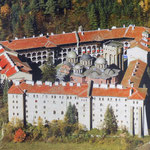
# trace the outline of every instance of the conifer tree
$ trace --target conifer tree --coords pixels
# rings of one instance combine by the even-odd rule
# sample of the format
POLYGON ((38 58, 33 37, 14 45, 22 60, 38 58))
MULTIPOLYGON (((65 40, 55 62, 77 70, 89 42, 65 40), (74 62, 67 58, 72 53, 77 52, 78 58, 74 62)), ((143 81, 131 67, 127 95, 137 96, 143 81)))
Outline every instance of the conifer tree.
POLYGON ((54 16, 55 15, 56 5, 56 1, 54 0, 48 0, 46 4, 46 7, 45 14, 54 16))
POLYGON ((70 124, 74 124, 78 122, 78 115, 77 110, 75 106, 76 105, 72 105, 70 103, 67 109, 67 111, 65 115, 66 118, 68 123, 70 124))
POLYGON ((3 103, 6 103, 8 100, 8 80, 4 80, 4 84, 3 93, 3 103))
POLYGON ((56 70, 54 64, 53 64, 51 59, 49 59, 42 67, 42 80, 43 82, 48 81, 54 82, 56 77, 56 70))
POLYGON ((105 131, 106 129, 107 134, 115 133, 116 132, 118 127, 117 126, 117 122, 115 117, 114 112, 112 108, 113 107, 108 106, 104 117, 104 124, 103 124, 105 131))
POLYGON ((39 9, 39 1, 37 0, 31 0, 30 3, 29 7, 32 12, 37 12, 39 9))
POLYGON ((28 36, 28 37, 33 35, 34 33, 35 27, 35 23, 34 16, 30 15, 25 19, 24 27, 25 35, 28 36))
POLYGON ((89 5, 88 13, 89 21, 91 28, 92 29, 97 29, 98 27, 98 23, 96 13, 94 4, 90 4, 92 5, 89 5))
POLYGON ((45 8, 45 1, 43 0, 39 0, 39 6, 40 10, 43 10, 44 12, 45 8))

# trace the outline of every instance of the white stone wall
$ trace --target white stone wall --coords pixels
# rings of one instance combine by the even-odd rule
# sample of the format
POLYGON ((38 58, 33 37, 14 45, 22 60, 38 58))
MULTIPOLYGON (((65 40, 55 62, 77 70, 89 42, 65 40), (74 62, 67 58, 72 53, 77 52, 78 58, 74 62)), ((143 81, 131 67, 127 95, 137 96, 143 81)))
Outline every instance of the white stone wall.
POLYGON ((148 52, 138 47, 135 47, 127 50, 128 62, 128 66, 130 62, 134 60, 139 59, 144 62, 147 63, 148 62, 147 58, 148 52))
POLYGON ((90 130, 91 128, 91 107, 90 103, 91 105, 90 101, 91 101, 90 97, 88 98, 80 98, 79 101, 79 110, 78 108, 79 116, 79 122, 82 126, 83 124, 84 129, 90 130))
POLYGON ((19 71, 20 72, 18 72, 8 78, 11 80, 15 80, 13 79, 20 80, 22 79, 27 80, 32 80, 32 74, 19 71))
POLYGON ((23 94, 8 94, 8 118, 10 122, 11 120, 17 118, 21 120, 24 120, 24 105, 23 94))
MULTIPOLYGON (((114 111, 115 116, 117 120, 118 127, 121 129, 125 127, 129 132, 130 130, 130 108, 133 107, 134 111, 134 130, 135 134, 138 134, 139 132, 139 107, 143 108, 142 109, 142 118, 144 118, 143 107, 144 109, 144 101, 140 100, 130 100, 126 98, 118 97, 93 97, 92 108, 92 127, 95 128, 102 128, 104 118, 106 110, 108 106, 108 105, 112 106, 112 107, 114 111)), ((142 123, 144 126, 144 119, 143 121, 142 119, 142 123)), ((145 124, 147 124, 147 120, 146 122, 145 124)))
POLYGON ((76 108, 79 109, 79 99, 77 96, 71 95, 65 95, 47 94, 41 94, 31 93, 27 93, 26 100, 26 117, 28 122, 31 123, 37 123, 39 117, 41 117, 45 123, 46 119, 47 121, 58 120, 63 120, 68 106, 69 106, 69 103, 73 104, 71 105, 75 104, 76 108))
MULTIPOLYGON (((113 110, 117 120, 118 126, 120 129, 126 127, 126 128, 130 133, 131 129, 131 108, 133 108, 133 116, 134 122, 133 120, 134 133, 137 134, 139 133, 139 108, 143 109, 142 110, 142 132, 146 135, 148 135, 148 130, 147 125, 146 114, 144 108, 144 101, 142 100, 130 100, 125 97, 124 98, 120 97, 109 97, 95 96, 92 98, 84 98, 73 95, 66 95, 46 94, 28 93, 26 94, 25 103, 25 111, 26 121, 29 123, 33 124, 37 124, 38 119, 40 116, 43 120, 43 124, 46 121, 52 122, 50 121, 55 120, 63 120, 68 107, 70 103, 75 105, 77 109, 78 113, 78 119, 80 124, 86 129, 90 130, 91 126, 93 128, 101 128, 103 123, 105 113, 108 106, 108 105, 112 106, 113 110)), ((23 120, 24 111, 23 99, 23 95, 15 94, 8 94, 8 102, 9 116, 9 120, 10 122, 12 118, 18 118, 22 120, 23 120)))

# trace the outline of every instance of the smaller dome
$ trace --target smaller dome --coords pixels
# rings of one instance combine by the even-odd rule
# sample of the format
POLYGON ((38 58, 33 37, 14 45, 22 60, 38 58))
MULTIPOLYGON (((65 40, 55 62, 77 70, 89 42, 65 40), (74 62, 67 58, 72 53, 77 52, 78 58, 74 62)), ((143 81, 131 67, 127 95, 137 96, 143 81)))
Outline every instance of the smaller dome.
POLYGON ((90 75, 91 78, 97 78, 101 75, 96 72, 92 72, 90 75))
POLYGON ((78 64, 76 65, 75 65, 74 69, 82 69, 84 67, 82 65, 78 64))
POLYGON ((83 56, 82 54, 81 60, 88 60, 93 58, 88 54, 84 54, 83 56))
POLYGON ((105 74, 106 74, 111 76, 115 74, 115 71, 108 68, 105 70, 105 74))
POLYGON ((106 59, 102 58, 104 57, 100 57, 96 59, 98 60, 95 61, 95 64, 106 64, 106 59))
POLYGON ((70 58, 77 58, 77 54, 73 51, 72 51, 68 53, 67 57, 70 58))
POLYGON ((71 63, 67 61, 64 61, 63 64, 68 66, 71 67, 72 67, 71 63))

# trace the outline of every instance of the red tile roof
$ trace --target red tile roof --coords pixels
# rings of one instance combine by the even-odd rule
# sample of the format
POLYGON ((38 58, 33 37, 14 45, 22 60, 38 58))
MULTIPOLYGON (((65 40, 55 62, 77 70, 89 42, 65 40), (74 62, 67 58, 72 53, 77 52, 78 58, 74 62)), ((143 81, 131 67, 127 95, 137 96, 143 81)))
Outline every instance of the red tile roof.
POLYGON ((131 84, 129 84, 132 83, 133 83, 133 86, 137 88, 139 87, 141 81, 145 71, 147 64, 140 60, 133 60, 135 61, 131 61, 128 67, 124 76, 121 84, 125 87, 131 87, 131 84), (129 83, 129 80, 131 82, 129 83))
POLYGON ((17 72, 17 68, 9 61, 12 61, 7 58, 7 54, 5 53, 3 53, 0 57, 0 65, 1 69, 0 73, 3 74, 4 74, 8 77, 16 73, 17 72))
MULTIPOLYGON (((41 37, 28 38, 24 39, 12 40, 11 42, 7 41, 4 41, 0 42, 3 46, 11 50, 19 50, 30 49, 46 47, 56 47, 60 45, 72 44, 76 44, 77 43, 76 34, 74 33, 66 33, 64 34, 59 34, 51 35, 48 37, 45 36, 41 37)), ((110 30, 105 30, 87 31, 83 31, 83 34, 80 33, 82 32, 78 32, 79 39, 80 43, 84 42, 97 41, 101 41, 110 39, 125 38, 133 38, 137 41, 140 41, 142 37, 142 32, 146 30, 150 32, 150 30, 149 28, 141 27, 134 27, 133 31, 131 26, 128 27, 124 28, 118 28, 110 30)))
POLYGON ((124 89, 112 88, 105 89, 103 88, 93 88, 92 92, 92 96, 99 96, 114 97, 128 97, 126 98, 130 99, 145 100, 145 98, 147 94, 147 89, 142 90, 138 88, 139 89, 133 88, 122 88, 124 89), (130 90, 134 91, 133 92, 131 96, 130 95, 130 90))
POLYGON ((17 67, 20 71, 28 73, 32 70, 30 66, 26 63, 21 61, 18 57, 10 54, 7 55, 11 58, 11 59, 13 62, 17 67))
POLYGON ((7 48, 11 50, 18 50, 29 49, 38 48, 45 47, 45 43, 46 44, 48 40, 44 35, 43 37, 39 37, 31 38, 21 39, 9 41, 5 41, 1 42, 2 45, 7 48))
MULTIPOLYGON (((62 86, 61 84, 57 85, 57 86, 53 84, 54 85, 50 86, 44 84, 40 85, 34 84, 35 85, 27 84, 24 82, 23 82, 19 85, 15 85, 15 84, 9 89, 8 93, 11 94, 22 94, 22 91, 27 90, 27 93, 36 93, 51 94, 72 95, 76 95, 80 97, 88 97, 87 93, 88 89, 88 85, 86 84, 82 84, 82 85, 78 87, 76 84, 73 86, 69 86, 69 84, 65 85, 67 86, 62 86), (20 93, 17 92, 19 92, 18 89, 20 89, 20 93)), ((93 88, 92 91, 92 96, 99 96, 116 97, 125 97, 129 99, 145 100, 146 95, 147 93, 147 89, 141 90, 142 89, 130 88, 122 89, 114 88, 110 88, 106 89, 102 88, 93 88), (133 93, 130 97, 130 93, 129 95, 131 89, 133 90, 133 93)))
POLYGON ((22 90, 20 91, 27 90, 27 93, 39 93, 50 94, 54 94, 71 95, 79 95, 81 97, 87 97, 87 92, 88 86, 89 85, 85 84, 79 87, 77 85, 71 86, 70 87, 68 83, 66 86, 63 86, 59 84, 58 86, 57 86, 53 84, 54 85, 50 86, 44 84, 40 85, 34 84, 35 85, 27 84, 24 82, 22 83, 18 86, 13 85, 9 90, 8 94, 19 94, 16 92, 18 92, 18 88, 19 88, 22 90), (15 91, 16 88, 17 91, 15 91))
POLYGON ((31 68, 27 65, 29 64, 24 63, 16 56, 9 54, 7 54, 3 48, 1 49, 0 50, 0 68, 1 68, 0 72, 1 74, 5 74, 8 78, 9 77, 13 75, 19 71, 19 70, 23 72, 29 73, 30 70, 31 72, 31 68))
POLYGON ((54 45, 59 45, 70 44, 77 43, 77 39, 76 38, 75 33, 67 33, 63 34, 57 34, 49 36, 49 41, 51 41, 51 42, 56 44, 54 45))

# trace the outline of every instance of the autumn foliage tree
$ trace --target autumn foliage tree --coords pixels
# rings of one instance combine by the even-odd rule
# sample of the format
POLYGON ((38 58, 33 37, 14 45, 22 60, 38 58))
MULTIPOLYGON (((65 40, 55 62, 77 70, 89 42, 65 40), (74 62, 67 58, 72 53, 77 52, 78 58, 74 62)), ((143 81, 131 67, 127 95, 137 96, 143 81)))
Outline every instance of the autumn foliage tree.
POLYGON ((25 132, 20 128, 15 132, 14 138, 14 142, 23 142, 25 140, 26 136, 25 132))

